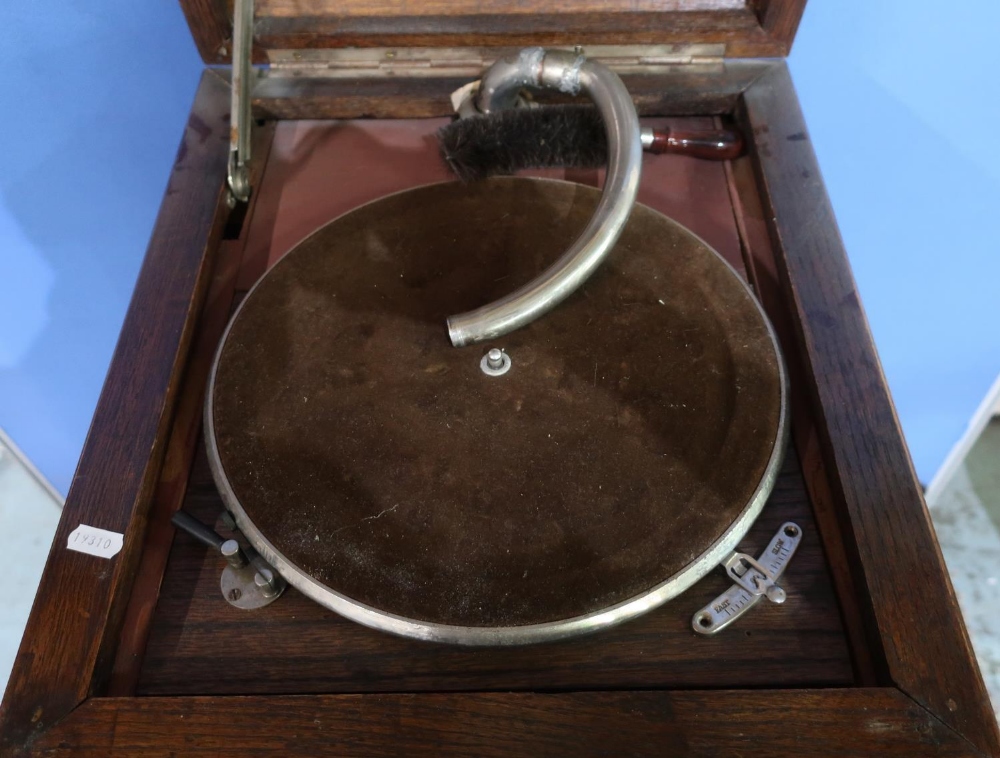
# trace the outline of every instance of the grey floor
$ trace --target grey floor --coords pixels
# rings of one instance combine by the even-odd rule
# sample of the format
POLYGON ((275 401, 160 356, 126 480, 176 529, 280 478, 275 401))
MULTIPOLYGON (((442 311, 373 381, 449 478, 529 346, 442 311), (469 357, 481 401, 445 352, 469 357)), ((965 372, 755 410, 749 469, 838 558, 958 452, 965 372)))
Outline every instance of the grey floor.
POLYGON ((0 534, 4 535, 4 554, 9 578, 0 584, 0 663, 0 692, 5 688, 42 571, 61 512, 61 503, 0 438, 0 534))
POLYGON ((994 417, 976 442, 965 460, 945 487, 931 510, 932 518, 986 684, 990 692, 995 711, 1000 719, 1000 615, 996 612, 1000 605, 1000 418, 994 417))

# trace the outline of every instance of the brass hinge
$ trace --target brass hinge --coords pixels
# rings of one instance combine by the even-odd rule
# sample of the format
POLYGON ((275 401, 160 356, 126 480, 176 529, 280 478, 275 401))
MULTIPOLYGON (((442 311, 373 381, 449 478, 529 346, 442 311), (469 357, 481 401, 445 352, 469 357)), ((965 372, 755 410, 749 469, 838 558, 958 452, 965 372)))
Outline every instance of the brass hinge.
MULTIPOLYGON (((337 49, 269 50, 270 75, 345 78, 388 77, 477 77, 498 58, 517 52, 520 48, 482 47, 478 48, 357 48, 337 49)), ((679 45, 625 45, 561 46, 566 49, 579 51, 599 61, 619 73, 654 73, 691 65, 718 67, 724 62, 725 44, 679 45)))

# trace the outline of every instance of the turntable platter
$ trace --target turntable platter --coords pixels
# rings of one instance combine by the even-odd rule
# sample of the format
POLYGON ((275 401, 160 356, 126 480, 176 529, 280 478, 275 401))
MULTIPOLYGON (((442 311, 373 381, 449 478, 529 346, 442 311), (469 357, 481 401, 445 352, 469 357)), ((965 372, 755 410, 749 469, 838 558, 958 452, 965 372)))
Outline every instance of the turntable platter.
POLYGON ((530 642, 592 630, 636 615, 673 597, 709 571, 745 534, 773 485, 784 441, 784 381, 781 360, 770 327, 742 278, 700 239, 663 215, 638 205, 611 257, 581 289, 548 315, 497 342, 457 349, 448 340, 444 319, 504 295, 531 280, 563 251, 589 221, 601 193, 581 185, 541 179, 502 178, 471 185, 444 182, 388 196, 341 216, 300 243, 261 279, 234 315, 215 361, 206 416, 210 460, 223 497, 247 537, 293 585, 317 601, 363 623, 406 635, 473 644, 530 642), (508 373, 490 377, 479 365, 488 348, 502 348, 512 361, 508 373))

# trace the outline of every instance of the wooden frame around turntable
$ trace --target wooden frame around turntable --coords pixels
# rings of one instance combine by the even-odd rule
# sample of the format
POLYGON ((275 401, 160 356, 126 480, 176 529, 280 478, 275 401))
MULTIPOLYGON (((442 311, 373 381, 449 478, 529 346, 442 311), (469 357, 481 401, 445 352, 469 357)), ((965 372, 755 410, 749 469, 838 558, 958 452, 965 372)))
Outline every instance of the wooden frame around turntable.
MULTIPOLYGON (((1000 737, 896 418, 786 66, 780 60, 728 60, 716 72, 627 77, 640 112, 647 115, 732 115, 745 129, 751 151, 727 168, 747 271, 778 331, 793 383, 793 439, 834 580, 855 669, 853 687, 531 692, 473 692, 137 697, 131 692, 172 539, 169 517, 185 494, 198 432, 203 386, 215 346, 230 311, 242 247, 223 238, 229 212, 225 200, 229 89, 225 71, 205 71, 151 242, 0 712, 3 751, 10 754, 165 755, 365 753, 566 754, 690 754, 937 755, 999 755, 1000 737), (63 548, 68 535, 81 522, 125 533, 125 548, 112 562, 98 561, 63 548)), ((257 154, 266 153, 276 119, 446 116, 452 80, 430 78, 368 83, 302 79, 259 86, 254 98, 257 154)))

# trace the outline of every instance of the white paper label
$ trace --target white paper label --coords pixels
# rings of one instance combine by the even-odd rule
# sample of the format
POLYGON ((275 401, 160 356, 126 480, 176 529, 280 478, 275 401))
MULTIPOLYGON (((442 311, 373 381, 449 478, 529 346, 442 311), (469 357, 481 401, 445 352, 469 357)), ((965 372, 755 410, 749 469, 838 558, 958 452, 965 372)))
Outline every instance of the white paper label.
POLYGON ((69 536, 67 545, 68 549, 108 559, 117 554, 123 548, 123 534, 80 524, 69 536))

